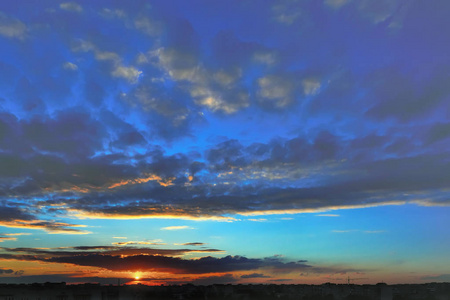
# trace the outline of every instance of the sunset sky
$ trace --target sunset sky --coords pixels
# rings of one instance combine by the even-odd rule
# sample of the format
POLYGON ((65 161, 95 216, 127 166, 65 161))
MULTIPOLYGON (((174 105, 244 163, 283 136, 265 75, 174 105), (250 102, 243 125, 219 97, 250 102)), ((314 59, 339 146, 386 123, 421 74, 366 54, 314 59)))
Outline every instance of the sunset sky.
POLYGON ((349 277, 355 283, 414 283, 450 281, 450 1, 444 0, 133 0, 60 2, 54 0, 0 1, 0 283, 24 283, 54 281, 78 282, 166 284, 259 283, 346 283, 349 277))

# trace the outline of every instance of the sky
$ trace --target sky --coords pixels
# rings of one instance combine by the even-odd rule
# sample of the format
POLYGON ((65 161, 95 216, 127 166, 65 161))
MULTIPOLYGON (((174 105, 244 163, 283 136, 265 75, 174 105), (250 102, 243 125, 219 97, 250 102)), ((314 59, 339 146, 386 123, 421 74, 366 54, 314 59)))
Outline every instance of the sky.
POLYGON ((0 283, 24 283, 52 281, 145 284, 277 283, 282 284, 360 283, 417 283, 450 281, 450 36, 450 1, 442 0, 237 0, 73 1, 42 0, 38 1, 0 1, 0 283))

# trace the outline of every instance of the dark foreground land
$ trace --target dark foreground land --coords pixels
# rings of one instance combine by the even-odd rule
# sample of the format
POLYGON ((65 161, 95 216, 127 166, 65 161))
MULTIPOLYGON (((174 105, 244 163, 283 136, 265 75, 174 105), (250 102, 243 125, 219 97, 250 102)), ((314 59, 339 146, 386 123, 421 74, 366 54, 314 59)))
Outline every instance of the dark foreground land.
POLYGON ((0 284, 0 300, 137 300, 152 299, 156 300, 169 299, 190 299, 213 300, 225 299, 236 300, 266 300, 270 299, 301 300, 338 300, 342 299, 357 300, 450 300, 450 283, 407 284, 397 285, 389 285, 382 283, 374 285, 336 284, 327 283, 320 285, 227 285, 220 284, 207 286, 182 285, 168 286, 125 285, 121 286, 93 284, 67 285, 63 283, 51 283, 39 284, 0 284))

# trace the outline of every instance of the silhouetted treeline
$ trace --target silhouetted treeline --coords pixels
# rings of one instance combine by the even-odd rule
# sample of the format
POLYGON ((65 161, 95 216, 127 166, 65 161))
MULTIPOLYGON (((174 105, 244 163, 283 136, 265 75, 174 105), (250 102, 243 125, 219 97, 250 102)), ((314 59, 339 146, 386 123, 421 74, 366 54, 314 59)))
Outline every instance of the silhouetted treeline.
POLYGON ((308 300, 450 300, 450 283, 437 283, 406 285, 389 285, 385 284, 369 285, 339 284, 328 283, 320 285, 277 285, 273 284, 243 285, 219 284, 204 286, 196 286, 191 284, 162 286, 130 285, 105 285, 95 284, 67 285, 63 283, 47 283, 43 284, 0 284, 0 300, 144 300, 148 299, 155 300, 175 299, 184 300, 308 300))

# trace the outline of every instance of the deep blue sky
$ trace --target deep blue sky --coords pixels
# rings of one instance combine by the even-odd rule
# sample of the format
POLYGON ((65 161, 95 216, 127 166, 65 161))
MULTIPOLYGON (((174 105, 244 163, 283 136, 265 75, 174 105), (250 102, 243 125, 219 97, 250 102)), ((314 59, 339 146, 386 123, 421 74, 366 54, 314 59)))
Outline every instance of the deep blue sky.
POLYGON ((0 282, 26 282, 56 280, 109 282, 110 278, 132 278, 138 275, 147 284, 191 282, 195 283, 254 282, 305 283, 338 282, 348 277, 361 278, 361 283, 449 281, 450 223, 449 195, 450 181, 450 37, 450 2, 443 0, 355 0, 199 1, 25 1, 0 3, 0 227, 0 282))

